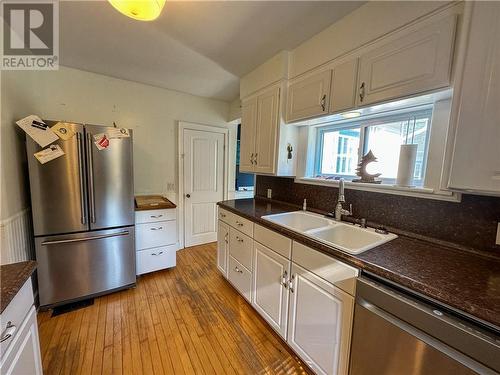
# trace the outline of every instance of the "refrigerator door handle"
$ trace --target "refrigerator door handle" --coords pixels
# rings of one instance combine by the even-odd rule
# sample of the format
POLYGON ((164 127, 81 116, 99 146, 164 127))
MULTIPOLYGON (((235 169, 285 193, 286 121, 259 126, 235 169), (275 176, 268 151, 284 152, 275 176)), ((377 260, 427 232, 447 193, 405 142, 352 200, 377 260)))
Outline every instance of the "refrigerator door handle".
POLYGON ((84 189, 84 180, 83 176, 84 172, 83 161, 83 146, 81 137, 81 133, 78 132, 76 135, 77 140, 78 154, 79 181, 80 187, 80 194, 81 216, 81 223, 86 224, 85 192, 84 189))
POLYGON ((112 237, 123 236, 129 235, 129 231, 124 231, 116 233, 108 234, 107 234, 90 237, 79 238, 62 240, 46 241, 42 242, 41 245, 44 246, 59 244, 70 243, 86 241, 93 240, 103 239, 112 237))
POLYGON ((88 177, 89 179, 89 187, 90 209, 90 219, 91 223, 95 223, 95 201, 94 190, 93 167, 92 144, 92 134, 87 132, 87 152, 89 171, 88 177))

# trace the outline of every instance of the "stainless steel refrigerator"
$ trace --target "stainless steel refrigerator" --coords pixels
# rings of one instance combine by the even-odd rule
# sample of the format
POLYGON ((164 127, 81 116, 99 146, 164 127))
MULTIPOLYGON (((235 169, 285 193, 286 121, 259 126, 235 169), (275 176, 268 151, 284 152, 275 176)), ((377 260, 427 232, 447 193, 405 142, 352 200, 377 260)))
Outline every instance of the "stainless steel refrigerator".
MULTIPOLYGON (((40 303, 41 307, 51 307, 103 294, 135 285, 134 215, 132 133, 129 138, 110 139, 109 147, 100 151, 93 142, 93 135, 106 132, 106 126, 75 124, 68 125, 76 133, 71 139, 57 141, 66 154, 42 165, 32 154, 42 149, 31 138, 27 137, 27 154, 29 169, 33 223, 38 267, 37 272, 40 303)), ((45 121, 50 127, 55 121, 45 121)))

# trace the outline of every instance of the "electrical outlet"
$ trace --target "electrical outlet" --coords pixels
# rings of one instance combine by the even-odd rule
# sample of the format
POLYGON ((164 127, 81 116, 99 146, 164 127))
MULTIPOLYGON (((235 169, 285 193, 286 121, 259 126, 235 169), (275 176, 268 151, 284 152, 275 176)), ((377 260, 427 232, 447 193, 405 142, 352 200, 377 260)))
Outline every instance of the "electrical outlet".
POLYGON ((496 244, 499 245, 500 245, 500 223, 499 221, 497 228, 496 244))

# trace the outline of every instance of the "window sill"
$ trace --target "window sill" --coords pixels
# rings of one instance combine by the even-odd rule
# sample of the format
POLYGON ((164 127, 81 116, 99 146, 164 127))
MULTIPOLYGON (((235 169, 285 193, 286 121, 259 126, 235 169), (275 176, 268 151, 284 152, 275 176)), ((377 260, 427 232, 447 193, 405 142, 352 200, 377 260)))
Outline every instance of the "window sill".
MULTIPOLYGON (((384 193, 389 194, 414 197, 446 201, 457 202, 461 202, 461 194, 459 193, 442 190, 435 190, 431 188, 421 187, 403 187, 386 184, 376 184, 356 183, 348 181, 345 181, 345 188, 348 189, 384 193)), ((338 187, 339 183, 338 180, 327 180, 318 178, 304 177, 295 178, 295 182, 299 183, 326 186, 334 187, 338 187)))

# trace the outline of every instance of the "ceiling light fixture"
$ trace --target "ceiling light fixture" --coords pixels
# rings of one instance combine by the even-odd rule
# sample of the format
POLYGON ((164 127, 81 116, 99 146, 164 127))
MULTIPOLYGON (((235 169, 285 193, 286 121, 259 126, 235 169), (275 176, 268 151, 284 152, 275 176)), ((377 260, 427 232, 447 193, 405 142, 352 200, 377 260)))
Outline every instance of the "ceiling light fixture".
POLYGON ((341 114, 342 117, 346 119, 350 119, 355 118, 361 116, 361 113, 359 112, 349 112, 341 114))
POLYGON ((125 15, 134 19, 142 21, 151 21, 156 19, 160 15, 165 4, 166 0, 108 0, 111 5, 120 12, 125 15))

